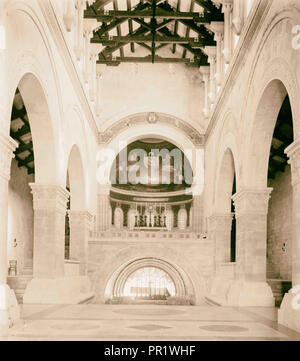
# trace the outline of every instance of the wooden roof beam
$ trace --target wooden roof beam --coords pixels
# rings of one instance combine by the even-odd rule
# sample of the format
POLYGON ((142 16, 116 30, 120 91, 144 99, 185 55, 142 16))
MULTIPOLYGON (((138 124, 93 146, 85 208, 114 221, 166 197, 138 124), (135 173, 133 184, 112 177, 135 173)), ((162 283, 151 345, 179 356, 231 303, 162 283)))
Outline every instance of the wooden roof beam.
MULTIPOLYGON (((145 43, 152 42, 152 36, 148 35, 146 36, 130 35, 125 36, 114 36, 110 38, 106 37, 102 37, 101 39, 97 38, 93 39, 91 43, 102 43, 103 45, 110 46, 115 45, 118 43, 137 43, 141 42, 145 43)), ((155 35, 155 42, 161 44, 165 43, 167 44, 171 43, 176 44, 190 44, 192 47, 194 44, 198 46, 199 43, 198 38, 187 37, 171 36, 163 36, 155 35)), ((204 42, 202 42, 202 46, 205 46, 204 42)))
MULTIPOLYGON (((118 57, 107 60, 98 60, 97 63, 99 64, 114 65, 118 65, 122 62, 133 63, 151 63, 152 61, 152 56, 147 56, 145 57, 123 57, 125 58, 118 57), (118 64, 113 64, 116 63, 118 64)), ((167 58, 161 57, 156 55, 154 59, 155 63, 187 63, 191 62, 187 59, 177 58, 167 58)))
MULTIPOLYGON (((115 19, 131 19, 138 18, 142 19, 149 18, 149 19, 153 17, 153 10, 136 11, 138 10, 130 11, 121 11, 113 10, 108 12, 97 12, 97 14, 86 14, 84 18, 89 18, 96 19, 100 22, 107 22, 111 21, 115 19)), ((155 16, 156 19, 167 19, 180 20, 178 19, 187 20, 192 20, 198 23, 208 23, 207 19, 201 13, 193 12, 172 12, 164 11, 160 9, 157 9, 155 16)))

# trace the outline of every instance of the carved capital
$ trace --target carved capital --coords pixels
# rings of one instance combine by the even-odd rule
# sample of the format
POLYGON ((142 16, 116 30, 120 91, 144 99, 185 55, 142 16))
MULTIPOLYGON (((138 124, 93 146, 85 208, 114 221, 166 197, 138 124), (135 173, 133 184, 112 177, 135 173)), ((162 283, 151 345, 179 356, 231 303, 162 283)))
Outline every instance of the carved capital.
POLYGON ((65 215, 66 213, 67 202, 69 198, 70 194, 66 189, 61 186, 55 185, 42 185, 34 183, 29 183, 32 190, 33 198, 33 206, 34 210, 51 211, 57 211, 65 215))
POLYGON ((14 157, 14 152, 18 145, 11 137, 6 135, 2 133, 0 133, 0 176, 4 178, 7 182, 10 178, 10 173, 11 161, 14 157))
POLYGON ((71 228, 75 226, 76 227, 83 227, 90 228, 93 218, 93 216, 87 211, 82 211, 70 210, 66 213, 68 213, 70 225, 71 228))
POLYGON ((215 46, 205 46, 204 49, 203 49, 206 54, 209 58, 209 63, 210 63, 215 60, 217 53, 217 47, 215 46))
POLYGON ((268 206, 271 193, 273 189, 271 188, 265 188, 263 189, 257 189, 243 190, 235 194, 232 198, 235 206, 235 210, 236 218, 243 215, 267 215, 268 211, 268 206))
POLYGON ((222 5, 222 12, 224 13, 228 13, 232 10, 233 6, 233 0, 220 0, 220 2, 222 5))
POLYGON ((286 148, 285 152, 289 158, 289 162, 287 162, 291 165, 292 177, 292 185, 295 186, 299 184, 300 182, 300 140, 293 142, 288 148, 286 148))
POLYGON ((83 22, 83 32, 85 37, 87 37, 91 38, 93 31, 97 28, 98 24, 97 20, 95 19, 84 19, 83 22))

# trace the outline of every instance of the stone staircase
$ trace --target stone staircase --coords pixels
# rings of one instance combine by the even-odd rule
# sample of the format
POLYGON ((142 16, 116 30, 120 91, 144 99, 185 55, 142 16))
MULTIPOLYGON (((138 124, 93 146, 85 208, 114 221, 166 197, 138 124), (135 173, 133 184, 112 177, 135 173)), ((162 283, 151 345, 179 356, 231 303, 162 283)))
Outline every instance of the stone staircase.
POLYGON ((8 276, 7 279, 7 283, 11 289, 13 289, 15 293, 18 303, 21 304, 23 303, 23 297, 27 284, 32 280, 33 276, 33 268, 32 264, 28 263, 23 269, 21 273, 16 276, 8 276))

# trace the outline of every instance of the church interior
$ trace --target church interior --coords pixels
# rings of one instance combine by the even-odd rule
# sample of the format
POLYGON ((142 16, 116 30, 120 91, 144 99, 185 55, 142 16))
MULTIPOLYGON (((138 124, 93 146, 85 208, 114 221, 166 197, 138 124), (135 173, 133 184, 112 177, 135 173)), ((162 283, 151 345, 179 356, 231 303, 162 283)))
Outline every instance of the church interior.
POLYGON ((300 106, 300 0, 0 0, 0 340, 214 340, 300 340, 300 106))

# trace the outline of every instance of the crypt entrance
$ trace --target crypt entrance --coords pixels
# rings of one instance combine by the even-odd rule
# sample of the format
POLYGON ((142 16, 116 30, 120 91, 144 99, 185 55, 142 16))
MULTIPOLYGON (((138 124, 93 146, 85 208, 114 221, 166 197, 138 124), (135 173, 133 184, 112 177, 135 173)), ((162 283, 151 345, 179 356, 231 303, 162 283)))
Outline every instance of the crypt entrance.
POLYGON ((179 267, 161 259, 149 257, 135 260, 128 262, 117 269, 110 278, 106 286, 105 295, 107 304, 138 304, 193 305, 195 300, 194 288, 187 274, 179 267))

